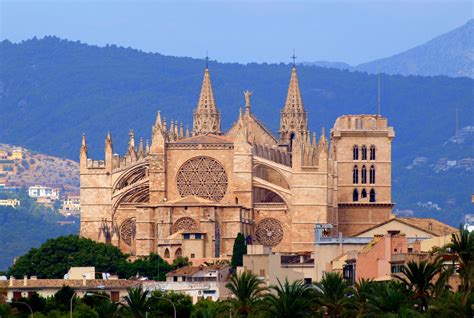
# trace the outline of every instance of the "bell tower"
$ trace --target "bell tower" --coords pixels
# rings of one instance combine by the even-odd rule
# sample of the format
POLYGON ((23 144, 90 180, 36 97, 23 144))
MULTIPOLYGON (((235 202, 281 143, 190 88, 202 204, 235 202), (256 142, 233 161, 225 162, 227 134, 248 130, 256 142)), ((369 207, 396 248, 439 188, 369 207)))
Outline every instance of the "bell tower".
POLYGON ((208 133, 220 135, 221 133, 221 123, 220 114, 217 108, 211 83, 210 74, 208 67, 206 66, 201 91, 197 107, 194 113, 193 130, 193 135, 209 134, 208 133))

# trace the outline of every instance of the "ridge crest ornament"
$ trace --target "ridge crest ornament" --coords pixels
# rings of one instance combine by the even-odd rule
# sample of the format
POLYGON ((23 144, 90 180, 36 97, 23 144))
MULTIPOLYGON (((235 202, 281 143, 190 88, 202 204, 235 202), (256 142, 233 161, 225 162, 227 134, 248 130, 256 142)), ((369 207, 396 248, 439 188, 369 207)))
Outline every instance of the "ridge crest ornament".
POLYGON ((208 157, 201 156, 193 158, 185 162, 180 168, 177 174, 177 185, 178 191, 181 197, 192 196, 196 196, 218 202, 223 198, 227 190, 228 180, 224 167, 216 160, 208 157))
POLYGON ((283 228, 278 220, 271 218, 263 218, 258 224, 255 232, 257 241, 264 246, 268 246, 272 247, 278 245, 282 241, 284 233, 283 228))

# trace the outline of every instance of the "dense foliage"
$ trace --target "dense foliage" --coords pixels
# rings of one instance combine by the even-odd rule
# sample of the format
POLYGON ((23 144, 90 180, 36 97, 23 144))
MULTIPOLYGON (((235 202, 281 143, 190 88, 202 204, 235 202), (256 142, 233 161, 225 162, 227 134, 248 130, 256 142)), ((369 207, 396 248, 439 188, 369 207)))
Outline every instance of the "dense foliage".
MULTIPOLYGON (((200 89, 204 64, 201 60, 152 54, 113 45, 101 48, 51 37, 33 39, 16 44, 6 40, 0 43, 0 128, 0 140, 57 156, 63 156, 77 160, 82 131, 87 134, 90 155, 98 159, 103 157, 103 140, 107 131, 113 133, 115 152, 124 153, 128 139, 128 129, 134 129, 137 137, 150 138, 150 130, 157 110, 161 109, 166 117, 190 124, 200 89)), ((474 80, 466 78, 399 76, 381 75, 381 112, 397 132, 393 144, 393 199, 399 209, 412 209, 421 216, 432 215, 455 226, 462 221, 463 214, 473 210, 470 201, 474 170, 457 169, 438 173, 433 173, 433 166, 441 157, 456 160, 472 156, 472 144, 454 145, 446 142, 455 132, 455 108, 459 111, 460 127, 474 125, 473 90, 474 80), (426 156, 429 160, 424 167, 408 170, 407 166, 418 156, 426 156), (443 210, 439 212, 418 207, 417 202, 437 202, 443 210)), ((223 129, 228 129, 238 115, 238 108, 243 105, 242 91, 252 89, 252 110, 275 133, 279 124, 279 111, 284 103, 290 72, 290 64, 223 64, 210 61, 210 66, 217 103, 222 115, 223 129)), ((311 129, 320 132, 322 127, 330 128, 337 117, 343 114, 375 113, 377 102, 377 75, 308 66, 299 66, 298 71, 304 103, 309 115, 311 129)))
POLYGON ((16 208, 0 206, 0 240, 1 244, 0 261, 0 271, 5 270, 13 263, 13 259, 25 253, 33 247, 38 247, 48 239, 63 235, 77 233, 79 229, 79 218, 66 218, 49 209, 37 204, 27 196, 26 192, 14 193, 6 193, 0 192, 0 199, 7 198, 17 198, 21 201, 21 205, 16 208), (73 221, 73 224, 66 224, 60 225, 57 221, 73 221))
POLYGON ((122 253, 118 248, 111 245, 96 242, 86 238, 80 238, 74 235, 71 235, 48 240, 38 248, 34 248, 18 259, 16 263, 8 270, 8 274, 17 277, 36 275, 39 278, 62 278, 68 271, 70 267, 77 266, 95 266, 96 272, 105 272, 113 274, 117 274, 122 278, 134 277, 138 275, 157 280, 164 280, 167 273, 178 265, 173 266, 164 261, 160 256, 153 254, 147 257, 131 262, 127 260, 128 255, 122 253))
POLYGON ((232 257, 231 262, 231 264, 234 268, 238 266, 242 266, 243 264, 243 255, 247 254, 246 240, 243 234, 239 232, 234 241, 232 257))

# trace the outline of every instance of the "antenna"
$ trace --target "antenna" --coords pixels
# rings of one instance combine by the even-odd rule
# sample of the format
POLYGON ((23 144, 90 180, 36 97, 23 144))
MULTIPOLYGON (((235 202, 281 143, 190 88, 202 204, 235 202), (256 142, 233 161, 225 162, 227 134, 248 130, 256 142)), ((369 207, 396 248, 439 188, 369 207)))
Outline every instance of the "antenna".
POLYGON ((381 94, 380 79, 380 73, 378 73, 377 77, 378 83, 377 100, 377 116, 380 116, 380 112, 381 102, 380 103, 381 98, 381 94))
POLYGON ((209 59, 208 52, 206 49, 206 58, 205 56, 206 64, 206 69, 208 69, 208 63, 209 59))
POLYGON ((295 54, 295 49, 293 49, 293 55, 291 57, 293 61, 293 67, 296 67, 296 62, 295 61, 297 57, 295 54))

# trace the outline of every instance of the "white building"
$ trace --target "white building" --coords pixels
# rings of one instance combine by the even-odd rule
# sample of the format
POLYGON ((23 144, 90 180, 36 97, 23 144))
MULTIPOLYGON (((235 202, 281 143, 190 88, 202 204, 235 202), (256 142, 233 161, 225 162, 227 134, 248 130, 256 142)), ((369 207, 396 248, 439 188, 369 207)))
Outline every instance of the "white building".
POLYGON ((37 185, 29 187, 28 192, 29 196, 36 199, 39 198, 49 198, 52 200, 57 200, 59 197, 59 190, 54 188, 37 185))
POLYGON ((229 265, 213 265, 205 266, 201 266, 188 266, 177 269, 167 274, 167 278, 166 282, 159 282, 155 281, 151 282, 144 282, 144 287, 150 290, 160 290, 166 292, 171 291, 179 293, 183 293, 191 297, 194 304, 203 299, 208 299, 214 301, 230 298, 230 293, 225 286, 229 275, 229 265))
POLYGON ((62 214, 66 216, 73 215, 79 215, 80 213, 80 196, 75 196, 69 195, 66 199, 62 201, 62 206, 59 212, 62 214))
POLYGON ((9 206, 15 208, 19 206, 20 206, 20 200, 16 199, 3 199, 1 200, 0 201, 0 206, 9 206))

